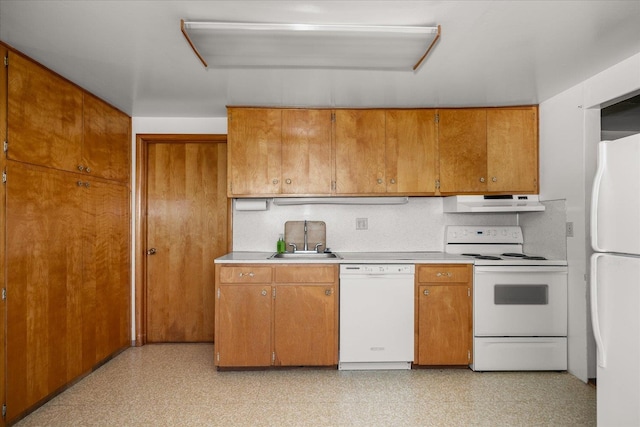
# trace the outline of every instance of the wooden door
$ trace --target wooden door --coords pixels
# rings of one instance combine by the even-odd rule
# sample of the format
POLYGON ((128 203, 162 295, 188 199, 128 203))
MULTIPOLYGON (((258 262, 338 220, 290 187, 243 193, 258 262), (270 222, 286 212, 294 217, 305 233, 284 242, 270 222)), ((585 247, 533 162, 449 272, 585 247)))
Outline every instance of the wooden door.
POLYGON ((320 366, 335 365, 337 361, 337 349, 335 344, 337 333, 335 321, 336 311, 335 285, 331 284, 318 285, 312 284, 302 285, 281 285, 276 287, 276 297, 274 301, 274 334, 275 364, 286 366, 320 366))
POLYGON ((385 177, 385 110, 335 110, 335 143, 336 157, 335 161, 336 173, 336 194, 373 194, 386 192, 385 177))
POLYGON ((86 174, 91 177, 95 176, 122 182, 129 182, 131 139, 130 135, 131 119, 125 114, 95 97, 85 93, 83 98, 84 102, 83 111, 84 134, 82 156, 83 160, 82 165, 86 174))
POLYGON ((213 259, 227 252, 227 221, 228 203, 225 192, 226 184, 226 144, 211 142, 160 142, 148 144, 147 181, 147 230, 146 247, 149 254, 146 258, 146 313, 147 341, 152 342, 213 342, 214 322, 214 288, 215 280, 213 259))
POLYGON ((82 187, 77 185, 78 175, 9 161, 7 165, 6 201, 7 259, 7 419, 9 421, 83 372, 83 335, 82 324, 83 305, 82 256, 82 187))
MULTIPOLYGON (((6 402, 6 300, 0 299, 0 401, 6 402)), ((6 268, 6 227, 0 227, 0 243, 0 282, 3 288, 6 282, 5 278, 6 268)), ((0 86, 0 119, 0 135, 6 136, 7 98, 7 87, 5 83, 0 86)), ((6 185, 0 186, 0 224, 6 224, 6 185)), ((7 67, 0 67, 0 82, 7 82, 7 67)), ((8 50, 4 45, 0 45, 0 57, 5 58, 8 54, 8 50)), ((0 169, 5 171, 6 161, 6 156, 0 156, 0 169)), ((5 419, 0 417, 0 427, 5 427, 5 419)))
POLYGON ((282 110, 276 109, 252 108, 228 108, 228 154, 229 158, 228 169, 228 196, 255 195, 278 195, 281 191, 281 140, 282 110))
POLYGON ((9 147, 7 154, 8 159, 64 170, 77 172, 81 157, 83 119, 82 118, 82 104, 83 94, 81 89, 55 74, 19 55, 9 52, 8 88, 8 132, 7 139, 9 147))
POLYGON ((295 110, 282 110, 282 193, 296 195, 326 195, 331 194, 332 166, 331 139, 331 110, 314 110, 299 109, 295 110))
POLYGON ((525 193, 538 193, 538 129, 537 112, 535 106, 521 109, 491 109, 487 111, 487 145, 488 189, 492 192, 525 193))
POLYGON ((472 342, 471 303, 470 288, 467 284, 452 284, 448 285, 419 285, 418 324, 419 336, 418 365, 466 365, 470 363, 470 354, 472 342))
POLYGON ((439 111, 438 135, 439 141, 440 193, 482 193, 487 191, 487 155, 486 110, 482 109, 447 109, 439 111))
POLYGON ((386 193, 411 194, 434 194, 436 190, 437 164, 437 154, 436 149, 437 143, 436 110, 419 109, 421 110, 387 110, 386 115, 386 193))
POLYGON ((220 290, 218 306, 218 334, 216 342, 216 362, 218 366, 248 367, 271 366, 271 322, 272 292, 270 284, 240 284, 220 286, 220 290))
POLYGON ((128 186, 94 179, 85 181, 82 198, 82 207, 84 215, 83 252, 83 342, 91 344, 83 347, 83 369, 88 370, 118 350, 130 346, 131 338, 130 225, 129 218, 130 202, 128 186))

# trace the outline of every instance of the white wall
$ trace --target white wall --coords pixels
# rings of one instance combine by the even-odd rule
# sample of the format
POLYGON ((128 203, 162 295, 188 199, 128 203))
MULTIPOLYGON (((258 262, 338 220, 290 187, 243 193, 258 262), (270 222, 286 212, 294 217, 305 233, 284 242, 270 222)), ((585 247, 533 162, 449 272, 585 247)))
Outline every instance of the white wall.
POLYGON ((566 200, 567 220, 574 223, 574 238, 567 238, 567 257, 569 265, 569 371, 584 381, 595 376, 595 346, 591 331, 588 299, 589 243, 590 237, 588 227, 591 184, 595 172, 596 154, 596 145, 600 138, 600 108, 611 101, 640 90, 640 53, 539 104, 540 106, 540 195, 542 200, 566 200))

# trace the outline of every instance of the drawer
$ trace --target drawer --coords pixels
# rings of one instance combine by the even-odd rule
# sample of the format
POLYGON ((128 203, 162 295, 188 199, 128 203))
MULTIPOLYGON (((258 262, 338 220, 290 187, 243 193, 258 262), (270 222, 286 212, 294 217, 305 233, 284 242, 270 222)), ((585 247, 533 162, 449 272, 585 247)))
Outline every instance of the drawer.
POLYGON ((450 283, 466 283, 471 281, 472 273, 472 266, 464 264, 437 264, 439 265, 418 266, 417 279, 419 283, 435 283, 439 282, 450 283))
POLYGON ((224 266, 220 268, 220 283, 271 283, 272 277, 272 267, 258 266, 245 265, 243 266, 224 266))
POLYGON ((338 265, 328 265, 310 266, 275 266, 275 283, 335 283, 337 278, 338 265))

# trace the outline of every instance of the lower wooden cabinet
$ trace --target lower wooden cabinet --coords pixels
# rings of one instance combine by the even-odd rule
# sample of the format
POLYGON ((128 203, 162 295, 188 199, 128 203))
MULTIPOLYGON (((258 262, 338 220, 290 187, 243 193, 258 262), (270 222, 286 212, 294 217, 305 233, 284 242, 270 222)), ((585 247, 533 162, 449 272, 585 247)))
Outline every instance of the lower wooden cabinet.
POLYGON ((416 349, 415 360, 417 365, 467 365, 471 363, 473 338, 472 333, 472 266, 464 264, 444 264, 440 265, 416 265, 416 349))
POLYGON ((337 299, 338 265, 280 265, 274 266, 237 264, 233 265, 216 265, 216 280, 215 365, 219 367, 316 366, 329 366, 337 364, 337 335, 338 325, 337 299))

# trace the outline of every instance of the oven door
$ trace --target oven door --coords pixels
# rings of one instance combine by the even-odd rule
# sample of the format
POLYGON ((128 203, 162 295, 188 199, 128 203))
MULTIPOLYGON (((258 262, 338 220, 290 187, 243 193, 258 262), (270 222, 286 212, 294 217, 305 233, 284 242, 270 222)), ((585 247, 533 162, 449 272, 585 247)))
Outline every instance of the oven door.
POLYGON ((474 271, 474 336, 508 337, 527 336, 549 337, 551 336, 567 336, 567 267, 537 266, 475 266, 474 271))

